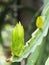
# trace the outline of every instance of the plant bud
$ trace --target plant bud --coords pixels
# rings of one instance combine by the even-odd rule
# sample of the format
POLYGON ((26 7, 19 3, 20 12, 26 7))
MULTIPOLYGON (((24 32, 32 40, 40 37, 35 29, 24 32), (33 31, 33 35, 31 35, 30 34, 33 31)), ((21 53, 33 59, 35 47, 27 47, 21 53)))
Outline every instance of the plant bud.
POLYGON ((43 26, 43 21, 42 16, 38 16, 40 17, 37 17, 36 24, 37 28, 40 28, 40 30, 43 26))
POLYGON ((20 22, 18 23, 17 23, 12 32, 12 40, 11 47, 12 55, 14 56, 18 56, 18 57, 22 55, 24 46, 24 29, 20 22))

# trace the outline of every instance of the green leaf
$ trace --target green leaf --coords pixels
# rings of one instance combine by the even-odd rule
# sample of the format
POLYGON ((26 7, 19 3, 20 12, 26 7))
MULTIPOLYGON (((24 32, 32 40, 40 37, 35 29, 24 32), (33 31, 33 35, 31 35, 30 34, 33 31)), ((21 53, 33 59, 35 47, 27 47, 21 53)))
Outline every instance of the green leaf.
POLYGON ((45 4, 45 7, 42 12, 42 16, 44 16, 45 20, 46 20, 49 15, 49 2, 46 6, 45 4))
POLYGON ((45 65, 49 65, 49 56, 45 64, 45 65))
POLYGON ((25 65, 35 65, 36 62, 38 58, 40 49, 40 46, 38 46, 33 53, 32 52, 27 61, 27 64, 25 65))
POLYGON ((45 6, 48 2, 49 4, 49 0, 44 0, 44 4, 45 6))
POLYGON ((48 15, 46 19, 45 16, 47 13, 47 11, 49 11, 49 7, 48 9, 46 7, 48 6, 46 6, 43 11, 47 9, 47 10, 46 13, 42 12, 43 13, 45 14, 42 14, 43 20, 44 18, 44 23, 42 29, 37 29, 33 32, 35 33, 32 33, 32 37, 30 39, 26 44, 23 52, 21 56, 17 58, 18 57, 12 57, 12 62, 19 62, 23 59, 28 57, 29 54, 34 52, 37 47, 38 46, 42 43, 43 39, 47 34, 49 25, 49 17, 48 15))
POLYGON ((38 61, 40 57, 42 58, 44 58, 40 56, 44 53, 44 52, 46 45, 45 40, 46 42, 46 38, 44 38, 41 44, 42 45, 37 46, 34 52, 30 54, 30 55, 27 60, 27 64, 25 65, 36 65, 34 64, 39 65, 41 64, 37 64, 38 62, 41 63, 38 61))

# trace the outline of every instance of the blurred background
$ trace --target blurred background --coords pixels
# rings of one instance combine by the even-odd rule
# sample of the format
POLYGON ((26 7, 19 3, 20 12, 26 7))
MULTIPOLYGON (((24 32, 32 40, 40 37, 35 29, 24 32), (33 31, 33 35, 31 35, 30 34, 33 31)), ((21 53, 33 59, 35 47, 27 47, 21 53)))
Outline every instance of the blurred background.
MULTIPOLYGON (((0 30, 3 30, 4 27, 6 24, 10 24, 10 26, 15 25, 18 22, 20 21, 23 25, 25 30, 25 41, 27 41, 30 36, 28 37, 28 34, 31 34, 36 29, 35 22, 37 16, 39 16, 42 10, 42 7, 43 7, 44 1, 43 0, 0 0, 0 30)), ((0 33, 1 34, 1 33, 0 33)), ((1 35, 0 36, 1 36, 1 35)))
MULTIPOLYGON (((4 49, 5 55, 8 59, 11 55, 10 52, 11 52, 10 49, 11 37, 11 33, 13 28, 16 24, 16 23, 20 21, 24 27, 25 33, 25 42, 31 37, 31 33, 36 29, 36 25, 35 24, 37 16, 41 15, 41 13, 43 9, 43 5, 47 3, 49 1, 47 0, 48 1, 44 0, 0 0, 0 46, 1 44, 0 50, 0 52, 3 47, 5 50, 4 49)), ((12 65, 15 65, 13 62, 12 65)))

